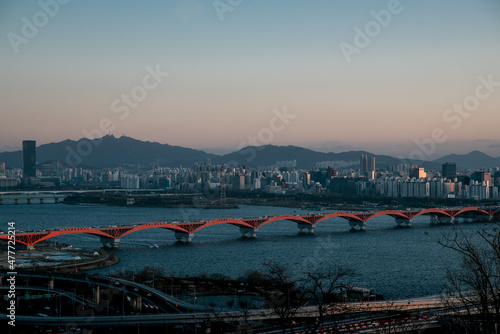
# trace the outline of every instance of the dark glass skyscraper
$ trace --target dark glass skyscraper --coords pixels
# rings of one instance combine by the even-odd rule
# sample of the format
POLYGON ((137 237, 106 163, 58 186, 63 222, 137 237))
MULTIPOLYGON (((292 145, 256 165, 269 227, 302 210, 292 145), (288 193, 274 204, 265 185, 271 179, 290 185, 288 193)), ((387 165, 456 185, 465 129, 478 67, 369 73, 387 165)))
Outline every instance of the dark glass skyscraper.
POLYGON ((376 170, 375 165, 375 156, 370 156, 363 154, 360 158, 360 175, 362 176, 366 176, 367 172, 371 172, 376 170))
POLYGON ((363 154, 362 154, 360 158, 360 174, 361 176, 365 176, 368 170, 368 164, 367 155, 363 154))
POLYGON ((449 162, 442 164, 442 176, 445 178, 451 178, 456 177, 456 163, 447 163, 449 162))
POLYGON ((24 140, 23 143, 23 174, 24 178, 36 177, 36 141, 30 140, 24 140))

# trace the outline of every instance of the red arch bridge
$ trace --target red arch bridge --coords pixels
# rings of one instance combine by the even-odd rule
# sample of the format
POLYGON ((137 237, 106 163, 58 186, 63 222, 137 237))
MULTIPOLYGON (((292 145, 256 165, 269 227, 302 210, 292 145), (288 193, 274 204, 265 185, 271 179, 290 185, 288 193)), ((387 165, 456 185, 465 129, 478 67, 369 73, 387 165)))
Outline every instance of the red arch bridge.
MULTIPOLYGON (((384 215, 393 217, 397 226, 410 226, 414 218, 423 215, 429 215, 431 223, 442 224, 451 224, 455 221, 461 220, 468 221, 475 221, 479 219, 485 221, 492 221, 500 216, 500 208, 493 208, 467 207, 465 208, 444 209, 436 208, 404 211, 388 210, 376 212, 362 212, 358 213, 346 212, 336 212, 324 214, 292 215, 281 215, 272 217, 244 218, 224 218, 207 221, 183 222, 153 222, 140 224, 100 227, 76 227, 29 232, 18 232, 15 236, 15 242, 31 247, 38 242, 62 235, 78 233, 82 233, 99 236, 104 247, 117 247, 120 242, 120 238, 137 231, 154 228, 166 229, 174 232, 177 240, 190 242, 197 230, 220 224, 228 224, 238 226, 243 237, 255 237, 260 227, 276 221, 285 220, 297 223, 300 233, 314 233, 315 226, 320 222, 327 219, 338 217, 346 219, 352 228, 363 230, 370 219, 384 215)), ((9 236, 5 234, 0 234, 0 240, 7 240, 9 236)))

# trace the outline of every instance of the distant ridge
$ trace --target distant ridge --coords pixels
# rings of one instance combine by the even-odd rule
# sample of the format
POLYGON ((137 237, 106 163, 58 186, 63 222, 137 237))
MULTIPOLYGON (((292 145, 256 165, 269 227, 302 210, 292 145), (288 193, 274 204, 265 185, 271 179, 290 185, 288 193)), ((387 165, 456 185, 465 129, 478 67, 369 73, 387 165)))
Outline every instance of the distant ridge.
POLYGON ((468 169, 500 167, 500 157, 496 158, 488 155, 482 152, 476 150, 471 152, 467 154, 460 155, 456 154, 450 154, 436 160, 434 161, 441 164, 447 162, 454 162, 457 164, 457 168, 462 169, 468 169))
MULTIPOLYGON (((220 163, 229 163, 229 162, 252 166, 268 166, 275 165, 277 161, 281 161, 296 160, 297 168, 306 169, 310 169, 314 167, 316 162, 331 161, 354 161, 357 163, 353 167, 359 165, 360 155, 365 154, 371 155, 371 153, 364 151, 352 151, 340 153, 326 153, 314 151, 309 149, 295 146, 281 146, 268 145, 264 146, 256 147, 253 146, 244 148, 238 151, 227 154, 213 161, 220 163)), ((393 157, 382 155, 376 155, 376 161, 377 167, 381 167, 387 165, 400 163, 400 160, 393 157)))
MULTIPOLYGON (((204 161, 208 158, 213 158, 218 156, 198 150, 154 142, 136 140, 132 138, 123 136, 118 138, 108 134, 107 136, 89 141, 83 138, 77 141, 67 140, 61 142, 45 144, 37 147, 37 162, 41 163, 59 160, 68 165, 77 165, 83 167, 93 167, 98 168, 111 167, 115 167, 140 164, 141 166, 150 167, 152 163, 157 163, 163 166, 174 166, 185 165, 190 167, 195 161, 204 161), (78 142, 86 142, 79 146, 84 148, 91 147, 91 151, 88 155, 84 149, 78 149, 78 142), (82 151, 84 154, 77 153, 82 151)), ((6 168, 21 168, 22 164, 22 151, 0 153, 0 161, 6 162, 6 168)))
MULTIPOLYGON (((155 164, 162 166, 175 167, 182 165, 190 168, 194 162, 205 162, 209 158, 216 164, 246 165, 252 167, 262 167, 274 165, 279 161, 296 160, 296 167, 302 169, 313 169, 317 162, 332 161, 353 161, 352 169, 359 169, 360 154, 373 155, 365 151, 353 151, 338 153, 326 153, 296 146, 282 146, 268 145, 256 147, 246 147, 240 150, 224 155, 210 154, 200 150, 147 141, 143 141, 124 136, 117 138, 112 135, 108 135, 101 138, 90 140, 83 138, 77 141, 67 140, 61 142, 45 144, 37 147, 37 163, 42 163, 60 160, 64 163, 70 162, 82 167, 93 168, 118 167, 140 165, 147 168, 155 164), (90 147, 91 153, 87 154, 84 149, 90 147)), ((456 162, 458 168, 476 168, 500 166, 500 158, 495 158, 478 151, 474 151, 464 155, 448 155, 434 161, 415 162, 427 169, 440 170, 442 162, 456 162)), ((5 162, 7 168, 22 168, 22 151, 0 153, 0 161, 5 162)), ((388 165, 400 164, 407 162, 387 155, 376 155, 376 168, 382 168, 388 165)))

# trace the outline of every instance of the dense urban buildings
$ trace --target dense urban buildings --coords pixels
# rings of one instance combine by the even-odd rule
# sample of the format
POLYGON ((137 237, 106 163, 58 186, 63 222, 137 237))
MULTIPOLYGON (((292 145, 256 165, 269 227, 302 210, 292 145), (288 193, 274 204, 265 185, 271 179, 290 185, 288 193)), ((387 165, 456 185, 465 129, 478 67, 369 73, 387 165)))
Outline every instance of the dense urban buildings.
MULTIPOLYGON (((425 171, 422 167, 406 164, 391 165, 376 169, 374 156, 361 155, 358 167, 355 161, 330 161, 316 163, 315 167, 309 170, 297 169, 295 160, 277 161, 274 165, 260 168, 253 168, 242 166, 213 165, 211 161, 196 163, 191 168, 181 167, 162 167, 156 164, 149 168, 145 168, 138 165, 128 167, 96 169, 67 167, 61 161, 45 162, 32 174, 36 176, 31 178, 21 186, 42 188, 63 186, 67 188, 84 187, 111 187, 129 189, 161 189, 174 192, 191 191, 205 191, 220 192, 221 187, 234 191, 258 191, 277 194, 321 194, 328 193, 340 195, 404 198, 461 198, 482 200, 499 198, 500 176, 500 167, 481 170, 458 170, 455 163, 444 163, 440 171, 425 171)), ((18 187, 23 179, 24 170, 8 169, 0 179, 0 188, 18 187)), ((33 158, 33 152, 28 144, 24 155, 33 158)), ((27 170, 35 165, 24 164, 27 170)))

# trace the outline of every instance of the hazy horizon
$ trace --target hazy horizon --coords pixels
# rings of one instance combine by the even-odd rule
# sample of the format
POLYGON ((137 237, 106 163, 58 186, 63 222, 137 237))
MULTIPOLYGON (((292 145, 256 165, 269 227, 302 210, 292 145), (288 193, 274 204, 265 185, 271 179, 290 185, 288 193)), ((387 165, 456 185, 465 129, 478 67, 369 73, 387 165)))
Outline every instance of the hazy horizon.
POLYGON ((0 124, 0 151, 19 149, 23 139, 35 139, 39 145, 68 139, 77 140, 96 129, 100 132, 215 152, 234 151, 255 137, 260 144, 293 145, 324 151, 366 150, 376 154, 407 155, 419 148, 416 142, 431 140, 433 131, 441 129, 446 140, 439 140, 431 152, 422 152, 425 158, 431 160, 452 153, 464 154, 477 149, 493 156, 500 156, 500 138, 496 123, 500 106, 500 69, 497 65, 500 58, 500 2, 495 0, 469 1, 464 0, 424 1, 398 0, 348 2, 320 0, 314 3, 298 1, 277 2, 253 1, 218 1, 226 6, 215 8, 213 3, 199 0, 151 1, 146 5, 132 1, 69 1, 44 0, 40 2, 11 1, 0 4, 0 29, 4 38, 0 39, 0 93, 2 116, 0 124), (285 111, 294 118, 275 120, 277 113, 285 111), (454 106, 468 103, 472 111, 457 111, 454 106))

